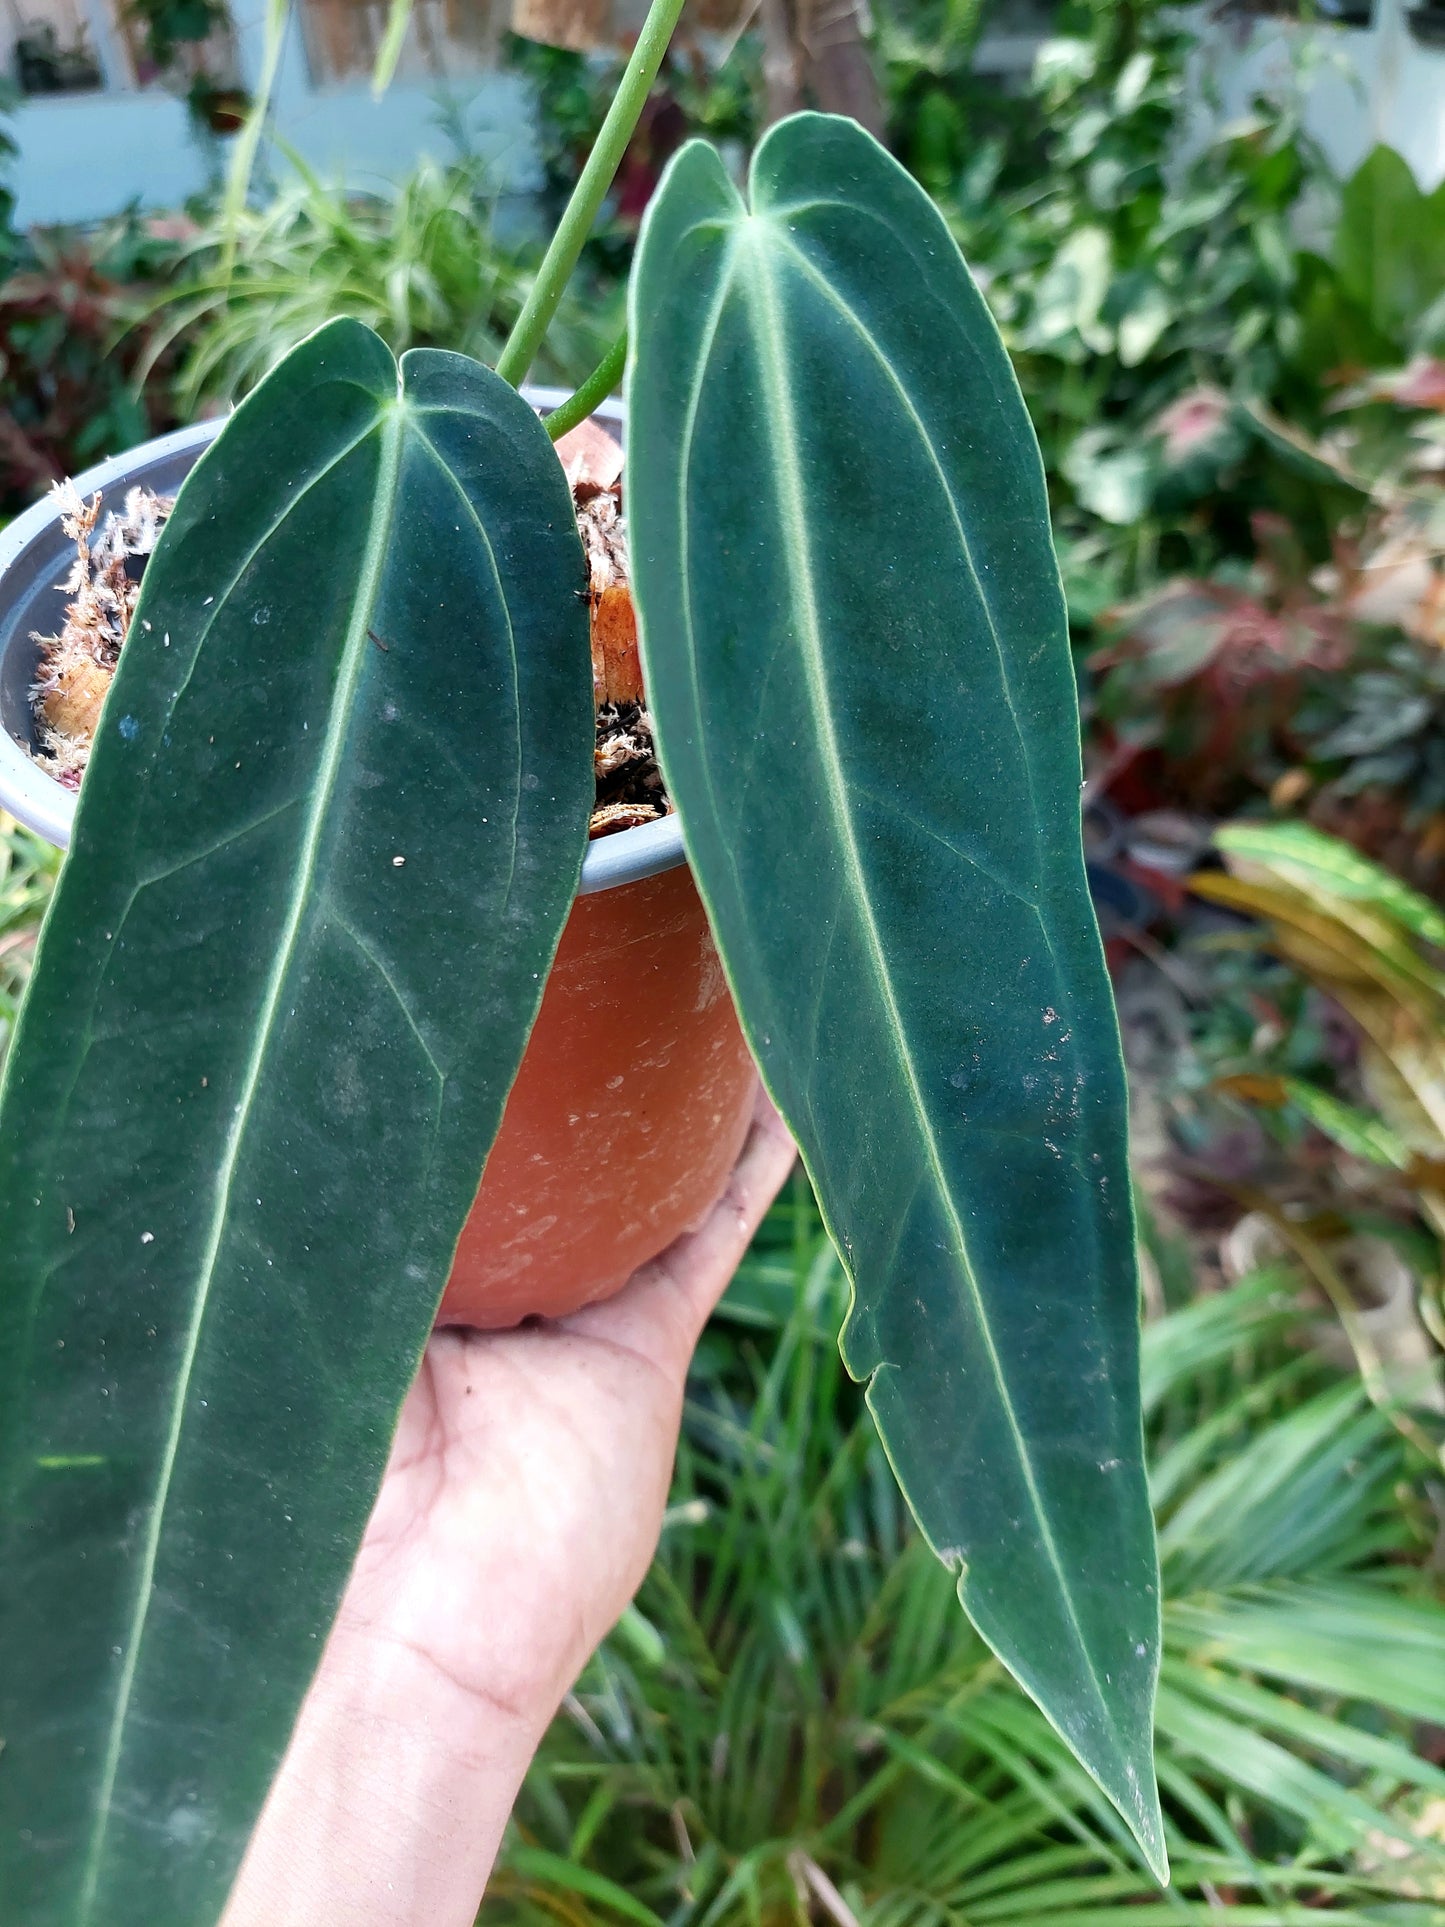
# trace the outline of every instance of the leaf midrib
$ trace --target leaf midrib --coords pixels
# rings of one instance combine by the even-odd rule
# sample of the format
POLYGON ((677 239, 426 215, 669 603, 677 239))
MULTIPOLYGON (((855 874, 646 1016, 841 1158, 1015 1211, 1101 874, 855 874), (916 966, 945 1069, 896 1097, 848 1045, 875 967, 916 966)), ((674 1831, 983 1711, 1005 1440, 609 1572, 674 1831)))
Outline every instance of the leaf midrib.
POLYGON ((96 1801, 96 1818, 87 1852, 77 1916, 81 1927, 92 1918, 130 1706, 144 1641, 164 1519, 188 1404, 188 1395, 217 1264, 229 1219, 233 1186, 287 980, 296 954, 320 846, 341 763, 368 641, 368 622, 382 571, 398 485, 406 413, 398 397, 381 417, 382 446, 376 498, 349 632, 345 645, 289 908, 261 1010, 255 1040, 217 1179, 211 1229, 201 1260, 197 1289, 143 1552, 126 1653, 96 1801))
POLYGON ((857 899, 875 976, 894 1036, 939 1198, 942 1202, 1048 1560, 1054 1572, 1080 1657, 1098 1703, 1111 1727, 1113 1723, 1068 1584, 968 1251, 966 1236, 952 1199, 888 969, 862 867, 832 717, 831 699, 823 664, 797 442, 795 404, 780 348, 783 324, 772 272, 758 246, 744 285, 760 313, 755 343, 770 416, 776 425, 781 518, 785 539, 793 560, 793 575, 802 593, 799 633, 803 663, 819 721, 819 745, 841 837, 844 859, 857 899))

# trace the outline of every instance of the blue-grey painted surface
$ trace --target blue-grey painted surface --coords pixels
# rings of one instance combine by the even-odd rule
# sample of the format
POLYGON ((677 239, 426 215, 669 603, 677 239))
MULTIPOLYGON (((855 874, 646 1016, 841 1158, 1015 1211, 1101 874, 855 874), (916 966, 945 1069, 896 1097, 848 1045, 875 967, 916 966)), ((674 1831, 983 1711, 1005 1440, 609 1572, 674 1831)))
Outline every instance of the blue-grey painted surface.
MULTIPOLYGON (((11 173, 20 224, 91 221, 117 212, 134 201, 147 208, 174 208, 219 178, 229 159, 230 142, 197 131, 183 101, 157 87, 135 92, 111 84, 104 92, 38 97, 20 102, 13 122, 20 153, 11 173)), ((365 81, 314 86, 298 19, 294 9, 273 99, 271 131, 325 176, 361 187, 402 176, 423 153, 446 159, 455 150, 438 123, 439 97, 436 87, 397 82, 378 102, 365 81)), ((518 75, 493 70, 450 83, 448 90, 465 126, 469 146, 492 163, 498 194, 529 193, 540 181, 529 87, 518 75)), ((260 80, 266 39, 261 0, 235 0, 233 14, 242 80, 253 90, 260 80)), ((102 43, 97 50, 112 80, 125 71, 113 49, 102 43)))
POLYGON ((1236 24, 1211 17, 1212 9, 1199 8, 1205 66, 1219 94, 1219 111, 1226 120, 1247 116, 1257 93, 1278 97, 1293 94, 1302 104, 1304 122, 1338 173, 1347 176, 1376 144, 1392 146, 1406 158, 1423 189, 1430 190, 1445 177, 1445 49, 1424 45, 1411 30, 1407 16, 1419 0, 1374 0, 1374 19, 1368 29, 1264 19, 1241 37, 1236 24))

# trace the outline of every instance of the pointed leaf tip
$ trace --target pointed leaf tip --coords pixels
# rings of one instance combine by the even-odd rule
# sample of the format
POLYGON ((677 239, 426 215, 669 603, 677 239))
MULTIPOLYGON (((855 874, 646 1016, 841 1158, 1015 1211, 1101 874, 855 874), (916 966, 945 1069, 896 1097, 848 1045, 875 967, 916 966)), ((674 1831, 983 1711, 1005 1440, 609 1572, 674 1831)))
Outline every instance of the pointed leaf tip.
POLYGON ((843 1343, 912 1508, 933 1545, 964 1561, 967 1610, 1133 1828, 1156 1875, 1166 1867, 1150 1745, 1159 1635, 1158 1563, 1144 1475, 1138 1381, 1138 1291, 1119 1036, 1081 859, 1078 710, 1038 449, 999 335, 939 214, 898 164, 851 122, 807 114, 772 129, 756 153, 747 208, 717 163, 680 155, 648 210, 631 287, 629 508, 645 670, 666 773, 749 1038, 802 1151, 856 1292, 843 1343))

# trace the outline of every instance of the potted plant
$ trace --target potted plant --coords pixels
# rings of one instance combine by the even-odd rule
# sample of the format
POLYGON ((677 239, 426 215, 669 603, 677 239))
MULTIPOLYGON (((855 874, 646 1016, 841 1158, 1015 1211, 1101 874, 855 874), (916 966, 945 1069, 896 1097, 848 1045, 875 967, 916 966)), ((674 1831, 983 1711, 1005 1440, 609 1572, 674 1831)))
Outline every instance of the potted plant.
MULTIPOLYGON (((308 1682, 547 987, 583 866, 596 747, 583 558, 567 483, 550 443, 616 383, 622 345, 545 428, 518 391, 661 61, 680 0, 657 0, 529 301, 495 370, 434 350, 393 358, 369 330, 338 319, 293 352, 239 408, 186 480, 151 559, 101 723, 0 1099, 0 1472, 4 1493, 0 1642, 0 1880, 27 1921, 193 1923, 215 1919, 308 1682)), ((1160 1601, 1140 1438, 1136 1264, 1118 1036, 1080 849, 1078 716, 1038 451, 1000 339, 939 216, 902 170, 853 123, 804 113, 771 130, 743 197, 702 143, 673 160, 646 217, 629 293, 627 503, 646 690, 689 864, 748 1042, 800 1146, 856 1293, 843 1340, 911 1504, 979 1628, 1051 1718, 1165 1872, 1151 1745, 1160 1601)))
MULTIPOLYGON (((529 1314, 561 1315, 609 1293, 691 1224, 715 1194, 739 1147, 753 1106, 754 1075, 699 897, 687 870, 678 819, 672 816, 589 843, 573 905, 478 1194, 460 1239, 440 1317, 447 1322, 504 1327, 529 1314)), ((71 842, 79 767, 58 774, 38 758, 36 689, 44 634, 61 626, 76 550, 64 504, 52 495, 0 535, 0 804, 38 834, 65 847, 71 842)), ((71 501, 123 501, 134 487, 168 502, 223 425, 212 419, 157 439, 76 478, 71 501)), ((595 424, 621 434, 622 408, 606 401, 594 413, 595 424)), ((527 390, 529 403, 543 411, 565 400, 553 390, 527 390)))

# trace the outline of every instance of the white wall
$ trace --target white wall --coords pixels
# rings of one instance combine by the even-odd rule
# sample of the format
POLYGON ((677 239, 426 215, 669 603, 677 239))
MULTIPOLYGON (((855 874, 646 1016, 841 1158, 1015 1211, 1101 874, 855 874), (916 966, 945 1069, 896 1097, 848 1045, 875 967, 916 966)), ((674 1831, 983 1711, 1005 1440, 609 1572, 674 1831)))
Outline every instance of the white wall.
MULTIPOLYGON (((1228 117, 1246 112, 1252 93, 1304 83, 1307 123, 1339 171, 1349 172, 1377 140, 1402 151, 1426 189, 1445 178, 1445 50, 1420 46, 1405 24, 1406 0, 1376 0, 1376 25, 1369 30, 1263 21, 1244 36, 1198 9, 1209 75, 1228 117)), ((114 91, 39 98, 22 103, 14 118, 20 154, 12 175, 21 223, 93 220, 130 204, 172 208, 219 176, 229 144, 197 132, 183 102, 159 90, 114 91)), ((328 176, 344 176, 359 185, 404 173, 422 152, 445 155, 448 143, 435 124, 436 96, 424 86, 398 83, 377 103, 365 83, 313 87, 298 24, 292 23, 275 98, 274 130, 328 176)), ((492 72, 457 86, 475 147, 495 161, 499 192, 525 192, 539 179, 527 88, 515 75, 492 72)), ((263 0, 236 0, 236 27, 243 77, 254 88, 259 77, 264 45, 263 0)))
POLYGON ((1201 20, 1210 74, 1219 89, 1227 118, 1243 114, 1256 91, 1276 93, 1300 80, 1305 88, 1305 123, 1340 174, 1349 174, 1374 144, 1387 144, 1403 154, 1426 191, 1445 179, 1445 49, 1423 46, 1408 29, 1408 0, 1375 0, 1375 22, 1368 31, 1317 23, 1304 26, 1269 20, 1258 23, 1243 40, 1229 24, 1201 20))
MULTIPOLYGON (((11 173, 20 224, 86 221, 115 213, 134 200, 146 207, 172 208, 216 179, 226 164, 230 143, 197 132, 183 100, 154 89, 36 97, 20 103, 13 120, 20 155, 11 173)), ((313 88, 299 26, 293 19, 274 93, 273 130, 327 176, 344 177, 358 185, 403 174, 423 152, 445 157, 451 146, 436 124, 437 96, 429 87, 397 83, 377 102, 365 82, 313 88)), ((515 74, 490 73, 452 84, 475 149, 494 161, 499 192, 527 191, 540 179, 527 88, 515 74)), ((253 89, 258 83, 265 46, 262 0, 238 0, 233 9, 243 79, 253 89)))

